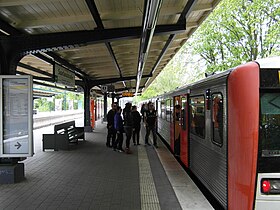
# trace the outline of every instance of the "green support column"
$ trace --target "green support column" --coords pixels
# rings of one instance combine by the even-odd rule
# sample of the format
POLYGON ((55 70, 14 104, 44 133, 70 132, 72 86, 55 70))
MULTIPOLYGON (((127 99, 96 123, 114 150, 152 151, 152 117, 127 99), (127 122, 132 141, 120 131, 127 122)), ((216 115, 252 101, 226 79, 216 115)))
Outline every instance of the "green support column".
POLYGON ((107 107, 108 103, 107 98, 107 94, 105 91, 104 96, 104 116, 103 121, 106 122, 107 120, 107 107))
POLYGON ((85 81, 84 90, 84 128, 85 132, 92 132, 91 124, 90 119, 90 91, 88 79, 87 81, 85 78, 84 83, 85 81))

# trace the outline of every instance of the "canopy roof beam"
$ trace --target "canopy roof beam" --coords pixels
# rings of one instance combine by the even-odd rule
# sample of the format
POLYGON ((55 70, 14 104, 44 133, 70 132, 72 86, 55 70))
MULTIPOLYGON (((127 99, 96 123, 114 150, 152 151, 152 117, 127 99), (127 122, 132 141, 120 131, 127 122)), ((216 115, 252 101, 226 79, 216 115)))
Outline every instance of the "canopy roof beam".
MULTIPOLYGON (((137 77, 135 76, 131 76, 127 77, 118 78, 102 79, 93 81, 93 79, 90 84, 91 87, 90 88, 94 87, 95 86, 108 84, 118 82, 130 80, 136 80, 137 77)), ((150 73, 149 75, 144 75, 141 77, 146 78, 151 77, 150 73)))
MULTIPOLYGON (((168 48, 174 39, 175 38, 175 34, 171 34, 166 42, 166 43, 161 52, 157 60, 150 73, 152 75, 160 63, 160 62, 164 56, 168 48)), ((186 22, 186 19, 189 15, 193 7, 194 9, 195 5, 195 0, 189 0, 179 18, 177 22, 177 24, 184 23, 186 22)), ((147 80, 145 85, 145 87, 148 82, 148 80, 147 80)))
MULTIPOLYGON (((136 39, 140 37, 142 29, 141 27, 131 27, 127 28, 107 29, 101 29, 83 31, 65 32, 45 34, 30 35, 26 34, 17 35, 9 36, 2 36, 1 42, 2 42, 4 46, 12 47, 14 51, 15 50, 24 54, 36 53, 43 52, 60 50, 72 48, 81 46, 89 44, 93 44, 104 43, 116 40, 136 39)), ((161 35, 173 33, 179 33, 183 32, 186 28, 186 24, 176 24, 174 25, 161 25, 156 27, 155 32, 156 35, 161 35)))

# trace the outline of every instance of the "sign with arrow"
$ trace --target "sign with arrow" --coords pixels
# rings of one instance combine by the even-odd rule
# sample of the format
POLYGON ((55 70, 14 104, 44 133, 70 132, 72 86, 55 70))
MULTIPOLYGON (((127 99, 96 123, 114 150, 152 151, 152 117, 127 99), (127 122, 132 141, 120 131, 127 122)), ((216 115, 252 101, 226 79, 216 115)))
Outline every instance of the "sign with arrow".
POLYGON ((0 123, 0 158, 5 157, 11 158, 16 157, 28 157, 33 156, 34 151, 33 150, 33 102, 32 89, 33 85, 31 76, 7 75, 0 75, 0 87, 2 95, 0 99, 0 110, 1 114, 0 123))
POLYGON ((4 145, 4 154, 23 154, 28 153, 28 136, 27 135, 23 136, 10 138, 5 140, 4 145))
POLYGON ((22 146, 18 141, 16 145, 13 145, 17 148, 15 149, 18 149, 22 146))

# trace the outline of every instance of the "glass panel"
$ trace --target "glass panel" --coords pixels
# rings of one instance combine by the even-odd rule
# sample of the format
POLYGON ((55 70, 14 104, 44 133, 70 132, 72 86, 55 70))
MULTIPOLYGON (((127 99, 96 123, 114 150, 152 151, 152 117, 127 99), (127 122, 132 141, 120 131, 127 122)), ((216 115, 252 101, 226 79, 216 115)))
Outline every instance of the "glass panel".
POLYGON ((171 99, 170 102, 170 122, 173 122, 173 99, 171 99))
POLYGON ((260 128, 260 139, 262 147, 262 157, 272 157, 279 156, 280 158, 280 93, 262 93, 261 96, 261 105, 260 128))
POLYGON ((260 83, 261 87, 280 87, 280 70, 276 69, 262 69, 260 72, 260 83))
POLYGON ((186 130, 186 121, 185 123, 186 118, 186 114, 185 109, 187 101, 186 97, 182 97, 181 99, 182 109, 181 113, 182 112, 181 114, 182 118, 181 119, 181 123, 183 130, 186 130))
POLYGON ((181 110, 180 97, 174 97, 174 121, 175 123, 178 122, 178 125, 181 125, 181 110))
POLYGON ((29 141, 28 124, 29 121, 28 116, 28 96, 29 92, 28 87, 28 79, 16 79, 3 79, 3 140, 3 154, 23 154, 29 152, 28 145, 29 141))
POLYGON ((158 116, 161 117, 161 107, 160 104, 161 106, 161 102, 159 99, 157 102, 157 108, 158 116))
POLYGON ((163 99, 161 102, 161 116, 164 120, 165 118, 165 102, 163 99))
POLYGON ((216 93, 218 94, 212 94, 212 118, 213 138, 213 142, 219 145, 222 145, 223 141, 223 97, 221 93, 216 93))
POLYGON ((170 99, 167 99, 166 102, 166 119, 169 123, 170 121, 170 117, 171 107, 171 103, 170 99))
POLYGON ((199 136, 203 138, 205 137, 205 105, 204 107, 205 101, 204 96, 197 96, 195 97, 191 97, 190 100, 190 123, 191 121, 190 129, 191 133, 192 133, 199 136))

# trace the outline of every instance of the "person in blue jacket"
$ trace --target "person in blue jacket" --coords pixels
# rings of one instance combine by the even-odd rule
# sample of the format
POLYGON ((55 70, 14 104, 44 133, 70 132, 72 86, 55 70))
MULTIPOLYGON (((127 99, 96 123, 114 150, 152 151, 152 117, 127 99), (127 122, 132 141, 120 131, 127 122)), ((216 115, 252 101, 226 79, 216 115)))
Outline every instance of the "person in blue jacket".
POLYGON ((116 141, 114 142, 113 149, 115 151, 123 152, 124 151, 122 147, 123 141, 123 134, 124 130, 123 125, 123 120, 121 114, 122 110, 120 106, 117 106, 116 113, 114 117, 114 127, 116 131, 117 137, 116 141))

